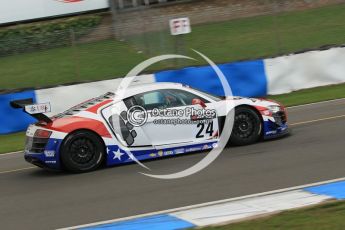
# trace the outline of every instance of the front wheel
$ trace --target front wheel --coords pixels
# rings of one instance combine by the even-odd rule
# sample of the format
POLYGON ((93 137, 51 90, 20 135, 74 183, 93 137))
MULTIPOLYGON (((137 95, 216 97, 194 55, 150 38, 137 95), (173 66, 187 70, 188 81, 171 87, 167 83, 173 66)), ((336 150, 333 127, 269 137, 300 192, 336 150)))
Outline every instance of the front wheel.
POLYGON ((235 110, 234 124, 232 132, 230 139, 230 143, 234 145, 247 145, 252 144, 258 141, 261 135, 262 129, 262 124, 261 120, 259 116, 252 108, 244 107, 240 107, 235 110))
POLYGON ((105 149, 102 141, 100 137, 92 132, 86 131, 78 131, 68 136, 64 141, 61 148, 61 160, 64 166, 68 171, 80 173, 85 172, 91 171, 97 169, 101 165, 105 155, 105 149))

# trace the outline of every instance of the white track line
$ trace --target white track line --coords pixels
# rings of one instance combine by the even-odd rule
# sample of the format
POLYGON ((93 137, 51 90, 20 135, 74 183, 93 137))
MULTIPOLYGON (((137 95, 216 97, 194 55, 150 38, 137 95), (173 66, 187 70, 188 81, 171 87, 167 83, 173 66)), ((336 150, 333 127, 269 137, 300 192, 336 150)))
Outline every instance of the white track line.
POLYGON ((262 196, 275 194, 280 193, 296 190, 314 186, 337 182, 345 180, 345 177, 342 178, 334 179, 326 181, 302 185, 288 188, 275 190, 266 192, 249 195, 233 198, 216 201, 203 203, 201 204, 194 205, 161 211, 153 212, 145 214, 136 215, 128 217, 120 218, 104 221, 96 222, 88 224, 70 227, 58 229, 61 230, 69 230, 82 228, 95 226, 98 225, 107 224, 122 221, 150 216, 155 215, 166 214, 174 212, 183 211, 191 209, 203 207, 212 205, 225 203, 250 198, 258 197, 262 196))
POLYGON ((12 173, 13 172, 23 171, 31 169, 38 168, 35 166, 31 166, 33 167, 29 167, 17 169, 4 171, 0 172, 0 176, 2 174, 12 173))
POLYGON ((13 152, 5 153, 0 154, 0 157, 3 156, 16 154, 23 153, 24 150, 20 151, 13 152))
POLYGON ((321 121, 332 120, 340 118, 344 118, 345 116, 345 115, 338 115, 340 116, 336 116, 323 118, 312 120, 299 122, 295 123, 289 124, 290 128, 292 126, 302 125, 303 124, 308 124, 317 122, 321 121))

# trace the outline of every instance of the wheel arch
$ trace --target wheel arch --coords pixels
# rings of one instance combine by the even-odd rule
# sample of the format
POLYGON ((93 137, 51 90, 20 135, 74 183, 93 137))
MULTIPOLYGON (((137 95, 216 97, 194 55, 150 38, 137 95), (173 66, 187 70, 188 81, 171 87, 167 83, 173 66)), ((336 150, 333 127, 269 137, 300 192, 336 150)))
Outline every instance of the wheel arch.
MULTIPOLYGON (((76 133, 84 131, 84 132, 88 132, 93 134, 98 137, 101 142, 101 143, 103 147, 103 151, 106 156, 106 148, 107 148, 105 143, 101 135, 95 131, 87 128, 79 128, 74 130, 64 137, 64 138, 61 143, 59 150, 59 160, 61 163, 61 167, 64 168, 63 161, 61 159, 62 153, 61 155, 61 150, 64 144, 68 137, 69 137, 76 133)), ((103 160, 102 165, 104 165, 106 161, 106 159, 104 156, 103 160)))
POLYGON ((236 109, 241 108, 245 108, 250 109, 256 113, 260 119, 261 124, 262 126, 260 136, 262 138, 264 134, 264 121, 262 115, 258 109, 253 105, 245 104, 240 104, 242 105, 237 105, 235 108, 235 112, 236 110, 236 109))

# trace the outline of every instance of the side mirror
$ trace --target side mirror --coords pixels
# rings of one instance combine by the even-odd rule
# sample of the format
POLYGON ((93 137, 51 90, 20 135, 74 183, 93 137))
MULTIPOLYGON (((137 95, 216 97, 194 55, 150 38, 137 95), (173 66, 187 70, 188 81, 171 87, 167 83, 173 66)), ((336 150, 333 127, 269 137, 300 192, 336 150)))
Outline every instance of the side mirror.
POLYGON ((192 105, 199 105, 203 108, 206 108, 207 107, 205 103, 205 102, 200 99, 195 98, 195 99, 192 100, 192 105))

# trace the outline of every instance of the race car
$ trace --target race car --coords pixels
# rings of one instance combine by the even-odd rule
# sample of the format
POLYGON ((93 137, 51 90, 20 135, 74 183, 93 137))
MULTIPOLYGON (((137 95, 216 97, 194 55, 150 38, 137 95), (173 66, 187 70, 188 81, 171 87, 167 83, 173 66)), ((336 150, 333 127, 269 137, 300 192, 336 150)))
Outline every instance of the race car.
POLYGON ((27 113, 36 118, 38 122, 29 126, 26 132, 25 160, 42 168, 60 169, 78 173, 92 171, 103 165, 109 166, 139 161, 189 153, 215 148, 222 132, 227 114, 225 103, 231 100, 234 104, 234 118, 231 135, 228 141, 233 145, 245 145, 252 144, 262 139, 267 139, 279 137, 288 133, 288 129, 286 109, 280 104, 271 100, 237 97, 220 97, 176 83, 155 83, 135 86, 128 88, 124 96, 119 99, 114 93, 107 93, 96 98, 91 99, 52 117, 47 117, 44 113, 50 110, 50 103, 35 104, 29 99, 12 101, 11 105, 15 108, 22 108, 27 113))

